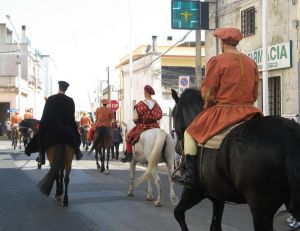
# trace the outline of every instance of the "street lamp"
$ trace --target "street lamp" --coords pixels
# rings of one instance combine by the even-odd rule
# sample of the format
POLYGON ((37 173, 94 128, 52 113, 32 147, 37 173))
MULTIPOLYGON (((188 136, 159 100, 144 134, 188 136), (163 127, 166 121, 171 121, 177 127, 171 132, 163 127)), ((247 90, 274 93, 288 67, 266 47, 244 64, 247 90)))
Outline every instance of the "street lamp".
POLYGON ((20 44, 19 35, 18 35, 14 26, 10 18, 10 15, 6 15, 6 18, 8 22, 9 22, 12 27, 17 39, 16 38, 17 47, 17 51, 18 51, 16 64, 18 65, 18 77, 17 75, 18 81, 18 102, 17 106, 19 111, 21 111, 21 55, 20 44))

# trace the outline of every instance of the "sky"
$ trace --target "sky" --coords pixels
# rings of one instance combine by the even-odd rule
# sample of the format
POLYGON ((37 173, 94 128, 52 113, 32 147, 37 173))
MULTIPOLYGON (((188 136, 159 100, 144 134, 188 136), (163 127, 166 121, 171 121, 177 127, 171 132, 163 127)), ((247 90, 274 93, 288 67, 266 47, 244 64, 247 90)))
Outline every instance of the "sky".
MULTIPOLYGON (((32 47, 37 49, 43 54, 50 55, 53 60, 56 64, 59 70, 59 78, 70 82, 70 89, 69 94, 74 97, 78 97, 78 92, 87 91, 92 91, 98 79, 106 79, 107 75, 106 68, 108 65, 112 71, 118 64, 121 58, 125 56, 130 50, 130 37, 133 42, 133 47, 145 44, 152 44, 151 38, 153 34, 158 36, 158 44, 166 40, 167 36, 173 36, 174 43, 185 35, 185 30, 171 30, 171 0, 131 0, 132 3, 130 8, 130 0, 11 0, 0 0, 0 22, 6 22, 5 15, 10 15, 11 20, 19 34, 21 34, 21 25, 26 25, 26 34, 31 42, 32 47)), ((193 33, 186 40, 194 40, 193 33)))

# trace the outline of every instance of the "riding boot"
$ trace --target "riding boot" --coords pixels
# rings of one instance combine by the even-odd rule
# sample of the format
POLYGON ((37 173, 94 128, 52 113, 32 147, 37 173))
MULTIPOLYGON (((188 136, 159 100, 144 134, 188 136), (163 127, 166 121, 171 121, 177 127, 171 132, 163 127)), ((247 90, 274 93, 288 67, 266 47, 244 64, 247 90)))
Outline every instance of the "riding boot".
POLYGON ((188 188, 192 188, 195 185, 197 181, 197 164, 196 160, 197 156, 196 155, 192 155, 186 154, 185 157, 185 165, 186 169, 183 175, 181 176, 175 176, 173 179, 174 182, 179 184, 183 185, 188 188))
POLYGON ((127 152, 126 150, 124 153, 124 156, 121 160, 121 162, 126 163, 126 162, 130 162, 131 160, 131 156, 132 154, 127 152))

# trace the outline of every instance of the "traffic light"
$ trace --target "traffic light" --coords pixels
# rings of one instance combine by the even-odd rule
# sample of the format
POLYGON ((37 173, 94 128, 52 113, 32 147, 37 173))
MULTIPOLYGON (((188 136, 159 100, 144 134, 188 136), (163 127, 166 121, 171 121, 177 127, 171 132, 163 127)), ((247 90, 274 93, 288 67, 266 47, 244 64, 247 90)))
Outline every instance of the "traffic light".
POLYGON ((193 30, 208 29, 208 2, 193 1, 183 0, 172 0, 171 6, 172 10, 172 29, 180 29, 193 30))

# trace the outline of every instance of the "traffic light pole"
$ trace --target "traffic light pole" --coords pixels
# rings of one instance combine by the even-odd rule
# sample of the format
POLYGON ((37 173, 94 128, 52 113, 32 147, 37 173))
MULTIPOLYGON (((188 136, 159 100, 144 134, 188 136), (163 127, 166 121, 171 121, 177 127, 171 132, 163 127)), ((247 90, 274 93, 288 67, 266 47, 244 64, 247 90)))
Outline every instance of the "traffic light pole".
POLYGON ((201 30, 196 30, 196 52, 195 69, 195 87, 199 89, 202 81, 203 80, 201 66, 202 68, 202 58, 201 39, 201 30))

